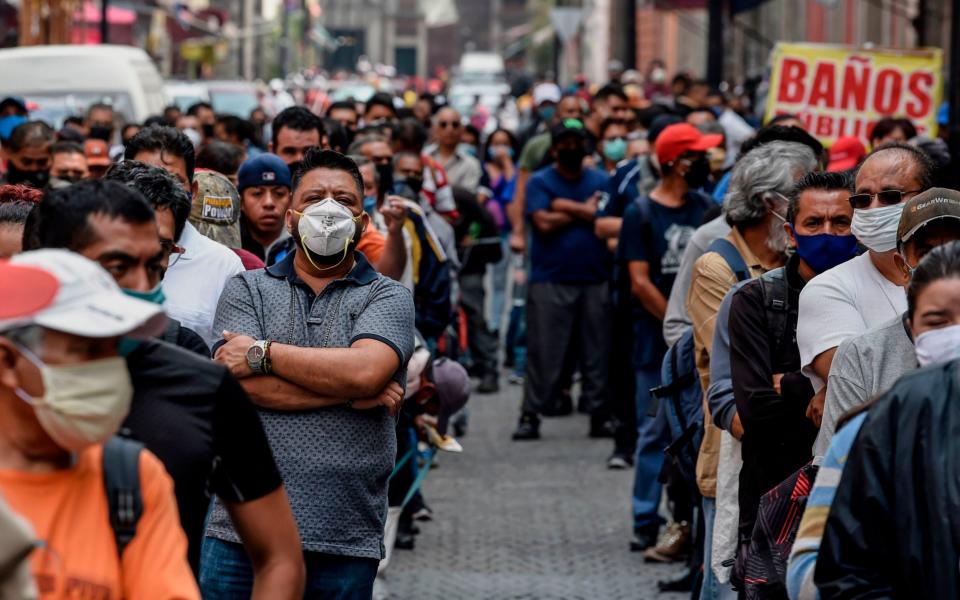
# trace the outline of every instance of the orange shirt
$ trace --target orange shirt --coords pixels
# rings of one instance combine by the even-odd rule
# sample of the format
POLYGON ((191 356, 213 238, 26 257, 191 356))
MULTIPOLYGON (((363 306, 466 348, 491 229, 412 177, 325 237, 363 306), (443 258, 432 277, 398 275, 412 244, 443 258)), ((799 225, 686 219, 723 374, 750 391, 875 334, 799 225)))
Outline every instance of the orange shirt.
POLYGON ((0 491, 14 510, 30 522, 37 536, 45 545, 32 553, 32 569, 41 599, 86 600, 163 600, 200 599, 199 591, 187 561, 187 540, 180 526, 171 479, 158 459, 146 450, 140 453, 140 469, 143 509, 134 538, 125 550, 121 563, 118 557, 104 489, 101 446, 94 446, 80 453, 75 467, 50 473, 33 473, 0 469, 0 491))
POLYGON ((366 228, 359 241, 356 249, 364 254, 364 255, 374 268, 376 263, 380 260, 385 247, 385 237, 371 225, 366 228))

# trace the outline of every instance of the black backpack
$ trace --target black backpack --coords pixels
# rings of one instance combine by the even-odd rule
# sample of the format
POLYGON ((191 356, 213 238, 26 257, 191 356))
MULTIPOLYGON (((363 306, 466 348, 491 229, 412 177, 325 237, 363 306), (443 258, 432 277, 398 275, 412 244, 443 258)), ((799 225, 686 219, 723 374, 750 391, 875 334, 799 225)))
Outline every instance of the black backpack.
POLYGON ((144 447, 140 442, 119 436, 114 436, 103 445, 103 476, 111 526, 113 530, 119 558, 135 535, 138 522, 143 512, 143 505, 140 480, 139 461, 140 454, 144 447))

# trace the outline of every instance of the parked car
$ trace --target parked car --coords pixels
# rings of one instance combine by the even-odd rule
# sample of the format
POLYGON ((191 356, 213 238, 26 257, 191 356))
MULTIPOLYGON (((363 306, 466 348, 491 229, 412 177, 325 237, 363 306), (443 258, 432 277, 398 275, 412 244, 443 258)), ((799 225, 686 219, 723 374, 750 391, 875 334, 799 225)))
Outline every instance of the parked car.
POLYGON ((183 112, 187 111, 189 107, 199 102, 210 102, 209 92, 205 83, 196 81, 187 81, 167 80, 164 85, 164 93, 168 104, 178 106, 183 112))
POLYGON ((243 118, 248 118, 252 110, 260 106, 257 85, 251 82, 236 80, 219 80, 205 82, 209 100, 217 114, 231 114, 243 118))
POLYGON ((141 49, 129 46, 113 45, 52 45, 14 48, 0 50, 0 97, 11 95, 24 97, 28 102, 37 105, 31 117, 44 120, 56 127, 60 127, 66 117, 81 114, 92 104, 99 102, 110 103, 125 122, 142 122, 149 116, 162 113, 164 105, 163 81, 150 57, 141 49))

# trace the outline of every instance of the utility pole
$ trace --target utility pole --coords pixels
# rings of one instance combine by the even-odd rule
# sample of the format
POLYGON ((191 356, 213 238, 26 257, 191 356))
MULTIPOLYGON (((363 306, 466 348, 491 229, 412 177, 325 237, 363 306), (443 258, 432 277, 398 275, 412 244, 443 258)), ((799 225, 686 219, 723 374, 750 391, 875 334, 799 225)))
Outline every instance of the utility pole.
POLYGON ((960 166, 960 0, 952 0, 951 12, 950 59, 948 83, 949 95, 949 144, 952 166, 951 172, 956 179, 960 166))
POLYGON ((718 87, 723 78, 724 43, 723 34, 723 0, 708 0, 708 16, 709 22, 708 26, 707 69, 707 80, 711 86, 718 87))
POLYGON ((626 0, 626 9, 624 12, 624 26, 625 39, 623 63, 625 69, 638 69, 637 58, 637 0, 626 0))
POLYGON ((101 44, 105 44, 109 43, 109 31, 108 12, 109 0, 101 0, 101 9, 100 30, 101 44))

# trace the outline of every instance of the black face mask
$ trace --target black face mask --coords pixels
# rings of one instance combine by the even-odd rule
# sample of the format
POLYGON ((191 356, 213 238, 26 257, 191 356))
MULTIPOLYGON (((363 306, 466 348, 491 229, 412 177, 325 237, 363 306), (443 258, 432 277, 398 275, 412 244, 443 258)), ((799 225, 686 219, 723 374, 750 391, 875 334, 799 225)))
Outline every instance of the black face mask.
POLYGON ((202 132, 205 138, 212 138, 214 135, 214 124, 203 124, 201 128, 202 128, 202 132))
POLYGON ((101 140, 109 143, 111 140, 113 128, 100 125, 95 125, 90 127, 88 138, 101 140))
POLYGON ((586 157, 586 150, 581 146, 573 148, 563 148, 558 150, 556 154, 557 164, 564 170, 570 172, 579 172, 582 168, 583 159, 586 157))
POLYGON ((43 189, 49 182, 50 176, 49 171, 27 171, 18 169, 11 160, 8 164, 7 179, 7 183, 12 185, 21 184, 27 185, 39 189, 43 189))
POLYGON ((710 172, 710 165, 706 158, 703 158, 692 161, 689 171, 684 175, 684 179, 687 183, 690 189, 697 189, 701 188, 707 183, 710 172))
POLYGON ((391 164, 386 164, 384 165, 376 165, 375 170, 376 168, 379 190, 384 194, 389 193, 394 187, 393 172, 393 168, 391 164))

